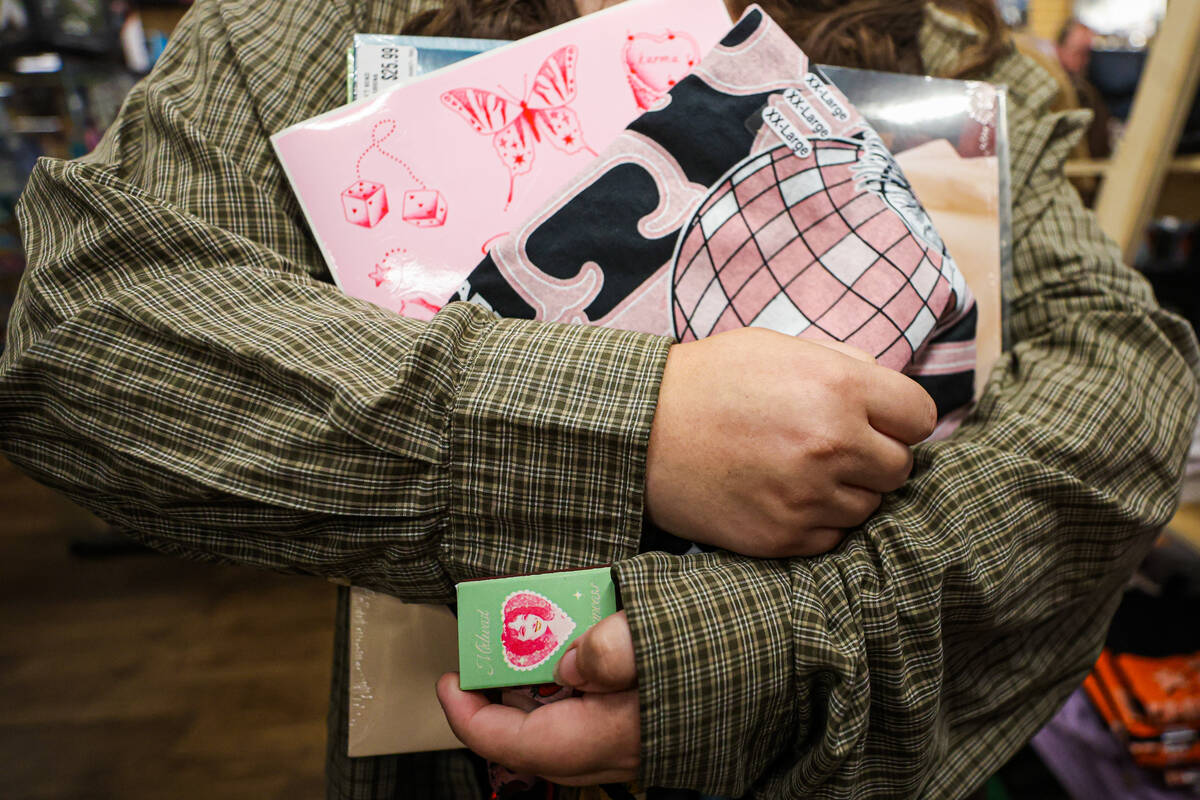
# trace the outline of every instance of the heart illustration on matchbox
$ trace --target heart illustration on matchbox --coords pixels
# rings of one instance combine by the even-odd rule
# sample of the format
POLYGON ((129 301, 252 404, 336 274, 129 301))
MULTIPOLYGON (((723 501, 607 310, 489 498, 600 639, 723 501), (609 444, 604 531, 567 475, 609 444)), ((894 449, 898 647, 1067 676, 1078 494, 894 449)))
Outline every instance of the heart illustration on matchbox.
POLYGON ((539 593, 527 590, 512 593, 505 600, 502 613, 503 626, 501 636, 504 659, 511 668, 524 671, 532 669, 543 663, 562 647, 576 627, 576 622, 555 603, 539 593))
POLYGON ((662 107, 667 101, 666 95, 676 84, 692 71, 700 61, 701 55, 699 46, 694 38, 685 33, 668 30, 661 34, 642 33, 630 34, 622 53, 629 82, 639 107, 644 110, 652 110, 662 107))
POLYGON ((617 610, 616 591, 608 566, 538 574, 463 581, 456 585, 459 647, 460 685, 464 690, 545 684, 554 681, 554 667, 572 642, 590 627, 617 610))

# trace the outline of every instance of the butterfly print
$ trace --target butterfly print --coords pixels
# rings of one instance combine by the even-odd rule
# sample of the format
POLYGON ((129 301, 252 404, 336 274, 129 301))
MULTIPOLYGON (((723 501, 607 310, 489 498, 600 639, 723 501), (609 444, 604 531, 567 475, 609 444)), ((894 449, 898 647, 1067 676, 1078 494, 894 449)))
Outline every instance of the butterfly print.
POLYGON ((444 105, 456 112, 481 135, 491 136, 494 149, 508 170, 510 179, 506 209, 512 203, 516 177, 532 172, 535 155, 535 145, 545 140, 561 151, 571 155, 585 150, 595 156, 595 152, 586 143, 577 113, 570 106, 577 94, 576 69, 578 58, 578 46, 570 45, 557 50, 548 57, 537 72, 531 87, 522 100, 508 99, 492 92, 476 88, 462 88, 443 93, 441 98, 444 105))

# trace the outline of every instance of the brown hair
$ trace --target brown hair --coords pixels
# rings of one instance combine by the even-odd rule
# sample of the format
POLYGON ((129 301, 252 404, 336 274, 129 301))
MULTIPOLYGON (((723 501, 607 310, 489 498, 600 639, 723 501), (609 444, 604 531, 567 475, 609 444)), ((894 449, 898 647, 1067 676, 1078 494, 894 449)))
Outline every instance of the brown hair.
POLYGON ((578 16, 574 0, 444 0, 440 9, 423 11, 415 15, 403 26, 402 33, 415 35, 456 36, 487 38, 517 39, 565 22, 578 16))
MULTIPOLYGON (((925 0, 756 0, 816 63, 821 63, 918 74, 925 72, 919 49, 918 35, 925 13, 925 0)), ((577 17, 574 0, 445 0, 440 9, 421 12, 407 22, 402 32, 412 34, 470 36, 486 38, 520 38, 577 17)), ((983 34, 977 44, 965 51, 951 76, 962 76, 984 68, 1009 49, 1005 29, 991 0, 946 0, 939 4, 964 17, 983 34)), ((755 0, 733 0, 732 4, 739 12, 755 0)))

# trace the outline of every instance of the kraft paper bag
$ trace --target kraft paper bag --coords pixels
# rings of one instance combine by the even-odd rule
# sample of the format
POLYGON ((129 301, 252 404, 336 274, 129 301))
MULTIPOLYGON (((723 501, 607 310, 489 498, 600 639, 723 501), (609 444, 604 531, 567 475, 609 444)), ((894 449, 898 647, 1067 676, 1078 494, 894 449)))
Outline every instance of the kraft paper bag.
POLYGON ((444 605, 407 604, 391 596, 356 587, 351 590, 349 653, 350 677, 348 756, 356 757, 462 748, 461 744, 450 730, 436 696, 435 683, 442 674, 458 669, 457 620, 444 605))

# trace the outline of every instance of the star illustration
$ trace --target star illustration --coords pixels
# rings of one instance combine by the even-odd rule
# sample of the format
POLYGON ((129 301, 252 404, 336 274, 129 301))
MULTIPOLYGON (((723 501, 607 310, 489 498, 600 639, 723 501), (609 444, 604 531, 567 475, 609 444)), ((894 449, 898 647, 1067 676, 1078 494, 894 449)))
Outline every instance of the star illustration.
POLYGON ((374 270, 368 277, 374 279, 377 288, 381 286, 388 278, 390 273, 390 269, 386 267, 382 264, 377 264, 374 270))
POLYGON ((574 593, 574 597, 578 600, 582 597, 581 593, 577 591, 578 592, 574 593))

